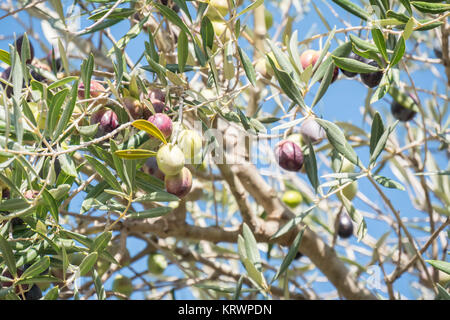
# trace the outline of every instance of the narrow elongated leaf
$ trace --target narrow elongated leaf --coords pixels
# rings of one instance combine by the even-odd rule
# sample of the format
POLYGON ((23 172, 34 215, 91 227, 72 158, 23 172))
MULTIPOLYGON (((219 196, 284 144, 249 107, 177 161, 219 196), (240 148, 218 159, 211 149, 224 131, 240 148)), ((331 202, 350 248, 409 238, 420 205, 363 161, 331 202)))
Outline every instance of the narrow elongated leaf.
POLYGON ((309 143, 308 148, 308 153, 304 152, 305 161, 304 161, 308 178, 316 193, 317 193, 317 189, 319 185, 318 172, 316 159, 314 150, 313 146, 309 143))
POLYGON ((377 67, 358 61, 354 59, 341 57, 332 56, 332 58, 335 64, 340 68, 351 72, 358 73, 371 73, 376 72, 381 70, 377 67))
POLYGON ((42 195, 46 203, 49 207, 50 208, 50 212, 55 221, 58 222, 59 220, 59 215, 58 206, 55 199, 50 192, 46 189, 44 189, 42 193, 42 195))
POLYGON ((210 20, 207 16, 202 17, 200 32, 203 44, 204 51, 207 52, 207 48, 208 48, 212 49, 214 40, 214 29, 212 24, 210 20))
POLYGON ((106 298, 106 293, 102 282, 100 277, 95 269, 93 269, 93 275, 94 285, 98 300, 105 300, 106 298))
POLYGON ((281 263, 281 265, 273 279, 272 282, 276 281, 279 277, 280 276, 284 274, 284 273, 295 258, 295 257, 298 252, 301 242, 304 231, 304 229, 302 229, 297 235, 290 247, 288 253, 281 263))
POLYGON ((0 252, 2 253, 2 257, 10 273, 15 277, 17 276, 17 271, 16 264, 13 252, 10 245, 6 239, 2 236, 0 234, 0 252))
POLYGON ((24 271, 24 273, 20 277, 24 279, 28 277, 33 277, 39 275, 43 272, 47 270, 47 269, 50 265, 50 260, 49 256, 44 256, 37 261, 24 271))
POLYGON ((378 49, 386 62, 389 61, 389 58, 387 53, 385 40, 382 32, 377 28, 373 28, 371 31, 372 37, 378 49))
POLYGON ((278 69, 275 64, 273 60, 267 54, 267 57, 271 65, 277 79, 281 87, 285 94, 297 104, 302 107, 306 108, 302 95, 300 91, 293 81, 291 77, 284 71, 278 69))
POLYGON ((180 199, 179 198, 172 194, 165 192, 159 192, 155 191, 155 192, 148 193, 144 195, 133 200, 133 202, 160 202, 173 201, 177 201, 180 199))
POLYGON ((72 88, 71 95, 70 93, 71 98, 63 110, 63 112, 56 128, 53 135, 53 138, 58 137, 60 136, 68 123, 73 113, 74 108, 76 103, 78 90, 78 80, 76 80, 72 88))
POLYGON ((408 11, 409 15, 412 15, 413 14, 412 11, 411 5, 409 0, 400 0, 400 1, 402 4, 406 9, 408 11))
MULTIPOLYGON (((334 63, 333 62, 332 56, 341 57, 348 57, 348 56, 352 50, 352 43, 350 42, 346 42, 338 47, 334 50, 332 51, 331 56, 327 57, 320 65, 314 73, 310 84, 311 85, 323 78, 330 64, 334 63)), ((308 70, 309 66, 308 68, 305 70, 308 70)))
POLYGON ((435 260, 426 260, 426 262, 427 262, 433 266, 433 267, 446 273, 450 275, 450 262, 435 260))
POLYGON ((43 298, 43 300, 57 300, 57 299, 59 295, 59 287, 57 286, 52 288, 46 293, 46 294, 43 298))
POLYGON ((421 12, 426 13, 436 14, 443 13, 450 10, 450 4, 444 3, 436 3, 420 1, 411 1, 411 5, 412 5, 418 10, 421 12))
POLYGON ((159 128, 149 121, 148 120, 138 119, 140 120, 136 120, 131 124, 135 127, 146 132, 150 135, 155 137, 162 141, 165 145, 167 142, 163 134, 159 129, 159 128))
POLYGON ((190 31, 181 19, 172 9, 157 2, 152 2, 153 5, 160 11, 163 16, 176 25, 187 34, 191 36, 192 38, 192 35, 190 31))
POLYGON ((311 108, 315 106, 320 100, 326 92, 328 88, 331 83, 334 73, 335 65, 331 62, 328 66, 322 79, 318 90, 311 105, 311 108))
POLYGON ((240 293, 242 289, 243 281, 244 277, 241 275, 237 283, 236 284, 236 288, 233 296, 233 300, 238 300, 240 295, 240 293))
POLYGON ((257 247, 257 243, 255 238, 251 230, 245 222, 243 225, 243 234, 245 246, 246 254, 248 258, 255 266, 258 271, 261 271, 261 260, 259 252, 257 247))
MULTIPOLYGON (((144 25, 147 21, 149 17, 149 15, 147 15, 138 23, 132 26, 130 30, 118 41, 117 40, 116 46, 120 49, 124 49, 129 42, 131 40, 137 37, 142 31, 144 25)), ((109 56, 113 54, 115 50, 115 48, 114 47, 109 50, 108 55, 109 56)), ((114 21, 116 20, 111 20, 114 21)))
POLYGON ((397 119, 397 121, 386 129, 378 141, 378 142, 370 157, 370 164, 374 163, 378 157, 381 152, 383 151, 390 133, 394 130, 399 121, 397 119))
POLYGON ((59 163, 60 161, 61 168, 68 176, 77 177, 78 174, 76 170, 75 164, 72 158, 66 153, 62 154, 58 157, 59 163))
POLYGON ((313 205, 308 208, 301 213, 290 220, 277 231, 271 238, 271 240, 275 239, 280 237, 288 232, 297 225, 301 223, 302 221, 317 205, 313 205))
POLYGON ((238 50, 241 61, 245 72, 247 77, 253 86, 256 86, 256 73, 252 64, 246 53, 239 47, 238 46, 238 50))
POLYGON ((265 0, 256 0, 249 5, 242 11, 236 16, 236 18, 258 7, 265 2, 263 1, 265 0))
POLYGON ((65 85, 75 80, 79 79, 78 77, 74 76, 70 76, 61 79, 54 82, 48 86, 48 90, 51 90, 65 85))
POLYGON ((436 286, 438 290, 439 294, 438 296, 442 299, 445 300, 450 300, 450 295, 448 291, 438 283, 436 283, 436 286))
POLYGON ((370 154, 372 155, 379 140, 384 132, 384 127, 380 114, 376 112, 373 119, 371 128, 370 145, 370 154))
POLYGON ((122 191, 121 185, 120 184, 114 176, 105 165, 104 165, 98 160, 88 155, 85 155, 86 160, 92 165, 98 174, 100 174, 111 187, 118 191, 122 191))
POLYGON ((184 72, 188 56, 188 39, 186 34, 184 31, 180 31, 180 33, 178 39, 177 49, 178 61, 178 68, 180 73, 184 72))
POLYGON ((11 65, 10 57, 10 53, 4 50, 0 49, 0 60, 9 65, 11 65))
POLYGON ((173 2, 175 2, 183 12, 185 12, 191 22, 192 22, 192 18, 188 9, 186 2, 186 0, 173 0, 173 2))
POLYGON ((359 48, 363 50, 369 50, 373 51, 378 52, 378 50, 377 46, 360 38, 355 35, 351 34, 349 37, 352 43, 356 45, 359 48))
POLYGON ((156 152, 154 151, 142 149, 128 149, 124 150, 118 150, 114 152, 114 154, 121 158, 126 159, 132 160, 135 159, 145 159, 147 158, 156 156, 156 152))
POLYGON ((405 189, 402 184, 401 184, 398 182, 386 177, 377 175, 378 176, 374 176, 374 179, 381 185, 387 188, 397 189, 402 190, 404 191, 405 189))
POLYGON ((84 258, 79 266, 80 270, 80 275, 82 276, 86 275, 89 271, 91 271, 94 266, 96 262, 98 257, 98 253, 96 252, 92 252, 84 258))
POLYGON ((127 215, 126 217, 130 219, 138 219, 153 218, 162 216, 167 214, 172 211, 173 211, 173 208, 169 207, 156 207, 158 208, 154 208, 139 212, 132 213, 127 215))
POLYGON ((331 122, 326 120, 320 119, 315 119, 324 129, 327 135, 329 141, 332 146, 340 153, 351 162, 359 167, 361 164, 359 158, 356 154, 354 150, 351 146, 347 141, 343 133, 338 126, 331 122))
POLYGON ((390 64, 391 67, 394 66, 400 61, 404 54, 406 48, 405 44, 405 40, 403 36, 401 36, 396 45, 390 64))
POLYGON ((103 251, 108 245, 112 237, 112 232, 110 231, 106 231, 108 232, 104 232, 95 238, 92 245, 90 249, 91 249, 92 252, 97 252, 99 253, 103 251))
POLYGON ((368 13, 363 9, 349 0, 331 0, 335 3, 341 7, 345 10, 362 19, 366 21, 369 17, 368 13))
POLYGON ((242 261, 249 276, 259 287, 263 289, 267 289, 267 284, 265 280, 264 275, 260 271, 256 269, 255 265, 247 258, 244 258, 242 261))

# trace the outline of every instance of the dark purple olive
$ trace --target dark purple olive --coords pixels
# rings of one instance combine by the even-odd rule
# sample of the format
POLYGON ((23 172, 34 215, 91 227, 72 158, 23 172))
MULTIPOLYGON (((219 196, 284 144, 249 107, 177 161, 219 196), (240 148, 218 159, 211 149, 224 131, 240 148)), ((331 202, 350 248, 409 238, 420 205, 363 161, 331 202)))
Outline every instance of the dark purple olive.
POLYGON ((10 190, 8 188, 4 188, 3 190, 2 188, 2 199, 9 199, 10 197, 10 190))
POLYGON ((303 141, 307 143, 315 144, 320 143, 325 137, 326 139, 326 133, 322 126, 319 125, 312 117, 305 119, 302 123, 300 127, 300 132, 302 136, 303 141))
POLYGON ((164 180, 165 182, 166 191, 178 197, 178 198, 182 198, 187 195, 190 191, 192 186, 192 175, 189 169, 184 167, 178 174, 169 176, 170 175, 166 175, 164 180))
MULTIPOLYGON (((25 292, 25 294, 24 295, 26 300, 38 300, 42 298, 42 292, 40 288, 35 284, 34 284, 29 291, 25 292)), ((20 294, 19 297, 21 297, 22 298, 20 294)))
POLYGON ((90 124, 92 125, 97 123, 99 124, 97 133, 96 137, 100 137, 115 130, 119 125, 118 117, 114 111, 110 109, 106 108, 102 108, 91 115, 90 124))
MULTIPOLYGON (((403 122, 406 122, 412 120, 416 114, 416 112, 410 109, 405 107, 400 103, 396 101, 393 101, 391 105, 391 112, 395 119, 397 119, 403 122)), ((416 104, 418 103, 416 98, 410 94, 409 96, 413 99, 416 104)))
MULTIPOLYGON (((381 71, 376 71, 378 72, 366 73, 361 73, 361 79, 364 84, 370 88, 373 88, 379 85, 383 76, 383 72, 381 71)), ((375 67, 379 67, 378 63, 376 61, 372 60, 373 61, 368 62, 368 64, 375 67)))
MULTIPOLYGON (((24 38, 23 34, 22 36, 17 39, 16 42, 16 46, 17 52, 21 58, 22 46, 22 45, 24 38)), ((29 40, 30 57, 26 62, 28 65, 33 60, 34 56, 34 50, 33 46, 29 40)))
POLYGON ((156 113, 156 114, 148 118, 148 122, 149 121, 155 125, 162 132, 166 139, 170 137, 172 133, 173 126, 172 121, 168 115, 161 113, 156 113))
MULTIPOLYGON (((353 52, 351 52, 348 57, 348 58, 356 60, 367 64, 369 62, 368 59, 365 58, 358 55, 353 52)), ((341 69, 342 73, 346 76, 351 78, 355 77, 358 73, 351 72, 343 69, 341 69)))
POLYGON ((399 103, 394 101, 391 105, 391 111, 394 117, 395 118, 403 122, 405 122, 409 121, 413 119, 416 113, 416 112, 403 106, 399 103))
POLYGON ((353 234, 353 223, 348 214, 344 213, 342 213, 339 220, 338 225, 338 236, 341 238, 345 239, 351 237, 353 234))
POLYGON ((436 58, 441 59, 442 59, 442 50, 440 48, 436 47, 434 47, 433 50, 436 57, 436 58))
POLYGON ((303 158, 303 154, 299 146, 295 143, 291 141, 287 140, 282 140, 284 141, 279 142, 275 148, 275 154, 278 164, 284 169, 290 171, 298 171, 302 168, 304 160, 303 158))
POLYGON ((304 255, 300 252, 297 252, 295 257, 293 258, 296 260, 298 260, 302 258, 303 256, 304 255))
POLYGON ((165 176, 165 175, 159 168, 157 162, 156 157, 152 157, 148 158, 144 165, 143 164, 142 171, 161 180, 164 180, 165 176))
MULTIPOLYGON (((1 75, 2 79, 3 79, 11 83, 10 75, 11 73, 11 67, 9 67, 3 71, 1 75)), ((12 96, 13 92, 13 87, 11 86, 7 86, 6 89, 6 95, 9 99, 12 96)), ((2 87, 5 87, 5 85, 3 82, 1 83, 2 87)))

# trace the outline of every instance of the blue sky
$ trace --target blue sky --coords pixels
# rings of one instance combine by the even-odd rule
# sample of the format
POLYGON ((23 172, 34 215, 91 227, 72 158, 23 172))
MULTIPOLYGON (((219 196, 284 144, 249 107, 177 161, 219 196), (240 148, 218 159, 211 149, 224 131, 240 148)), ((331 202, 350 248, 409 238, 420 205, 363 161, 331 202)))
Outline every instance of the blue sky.
MULTIPOLYGON (((368 90, 361 82, 347 78, 341 73, 338 81, 332 84, 321 101, 314 109, 317 114, 330 121, 347 121, 361 127, 362 121, 361 106, 363 106, 368 90)), ((295 22, 292 29, 298 31, 300 41, 309 35, 327 32, 315 11, 311 10, 300 20, 295 22)), ((413 206, 406 192, 392 189, 383 189, 392 201, 395 208, 399 209, 402 216, 425 218, 424 214, 417 211, 413 206)), ((433 90, 435 85, 440 93, 445 94, 445 83, 436 78, 428 71, 414 72, 414 80, 417 86, 433 90)), ((134 61, 139 57, 144 48, 144 41, 149 39, 145 33, 130 41, 127 52, 134 61)), ((0 20, 0 25, 4 35, 11 35, 14 31, 19 35, 23 32, 23 28, 11 17, 0 20)), ((385 124, 393 122, 389 110, 390 96, 386 97, 372 106, 379 111, 385 124)), ((359 190, 368 196, 387 213, 375 191, 368 181, 363 179, 359 181, 359 190)), ((378 221, 367 219, 369 234, 375 237, 379 237, 386 232, 387 225, 378 221)), ((405 275, 395 283, 395 289, 401 291, 407 298, 416 298, 407 285, 412 277, 405 275)), ((323 3, 317 1, 316 5, 320 8, 331 27, 341 28, 343 24, 334 17, 323 3)), ((125 34, 129 27, 128 22, 123 22, 111 28, 113 35, 118 39, 125 34)), ((341 18, 353 25, 360 25, 359 20, 351 16, 340 8, 332 5, 341 18)), ((140 251, 144 247, 144 243, 130 238, 127 245, 131 253, 140 251)), ((359 148, 357 152, 361 159, 367 163, 369 154, 368 148, 359 148)), ((133 267, 138 271, 146 269, 146 257, 137 262, 133 267)), ((176 292, 176 298, 192 298, 188 290, 183 289, 176 292)), ((353 202, 357 208, 367 211, 372 212, 362 201, 357 199, 353 202)), ((328 291, 333 288, 329 283, 318 284, 317 292, 328 291)), ((175 266, 171 266, 165 271, 166 275, 179 275, 180 271, 175 266)), ((306 98, 306 104, 311 103, 318 86, 316 85, 306 98)), ((70 211, 76 211, 81 204, 81 197, 77 196, 70 211)), ((405 135, 404 125, 400 123, 397 127, 396 134, 400 137, 405 135)), ((447 158, 441 157, 436 159, 442 169, 446 168, 447 158)), ((13 40, 0 40, 0 49, 8 50, 8 43, 13 40)), ((394 178, 394 174, 386 167, 379 174, 394 178)), ((47 55, 35 44, 35 53, 38 58, 47 55)), ((416 230, 409 229, 414 236, 424 237, 426 233, 416 230)), ((42 31, 36 19, 33 24, 37 34, 42 35, 42 31)), ((314 49, 319 49, 319 41, 313 41, 308 47, 314 49)), ((269 110, 273 108, 273 102, 267 102, 262 110, 269 110)), ((435 65, 441 75, 445 75, 442 65, 435 65)), ((91 22, 83 19, 81 28, 88 26, 91 22)), ((403 71, 400 78, 409 84, 408 79, 403 71)), ((279 22, 280 18, 277 14, 274 18, 275 27, 279 22)), ((407 46, 407 52, 411 51, 412 45, 408 41, 407 46)), ((136 293, 132 298, 142 298, 141 293, 136 293)), ((243 40, 240 45, 245 49, 248 44, 243 40)), ((429 99, 427 95, 421 94, 420 99, 429 99)), ((370 127, 366 124, 362 128, 369 132, 370 127)), ((344 34, 339 34, 338 39, 345 40, 344 34)), ((334 40, 330 49, 335 48, 337 44, 334 40)), ((125 270, 123 274, 132 276, 132 273, 125 270)), ((245 20, 251 29, 251 19, 245 20)), ((436 148, 437 144, 430 144, 431 149, 436 148)), ((300 263, 308 262, 307 258, 303 258, 300 263)), ((272 4, 267 4, 268 10, 272 9, 272 4)), ((64 6, 69 5, 70 1, 64 1, 64 6)), ((274 35, 274 27, 268 33, 274 35)), ((361 255, 360 260, 363 264, 365 259, 361 255)), ((365 30, 360 37, 366 37, 365 30)), ((422 45, 420 50, 427 50, 422 45)), ((110 285, 112 280, 109 280, 106 285, 110 285)), ((434 58, 432 51, 429 57, 434 58)), ((356 242, 354 237, 350 242, 356 242)), ((442 99, 437 102, 443 103, 442 99)), ((339 247, 340 252, 344 251, 339 247)))

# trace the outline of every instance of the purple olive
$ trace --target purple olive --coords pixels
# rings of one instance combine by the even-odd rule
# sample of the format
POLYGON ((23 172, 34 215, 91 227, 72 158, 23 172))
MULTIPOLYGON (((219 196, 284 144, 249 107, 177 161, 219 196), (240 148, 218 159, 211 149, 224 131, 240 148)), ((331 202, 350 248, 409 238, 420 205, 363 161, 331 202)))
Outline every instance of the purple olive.
MULTIPOLYGON (((368 59, 365 58, 358 55, 353 52, 351 52, 348 57, 348 58, 356 60, 367 64, 369 62, 368 59)), ((343 69, 341 69, 342 73, 348 77, 353 78, 351 77, 355 77, 358 73, 351 72, 343 69)))
MULTIPOLYGON (((161 113, 166 112, 169 110, 166 106, 165 101, 165 95, 161 90, 157 89, 150 89, 147 97, 145 98, 150 101, 153 106, 155 113, 161 113)), ((147 119, 151 116, 152 116, 152 112, 146 107, 144 107, 144 112, 143 116, 146 120, 147 119)))
POLYGON ((304 255, 300 252, 297 252, 295 257, 293 258, 296 260, 298 260, 302 258, 303 256, 304 255))
POLYGON ((168 115, 161 113, 156 113, 156 114, 148 118, 148 122, 149 121, 155 125, 162 132, 166 139, 170 137, 172 133, 173 126, 172 121, 168 115))
MULTIPOLYGON (((393 101, 391 105, 391 113, 393 114, 394 118, 399 120, 403 122, 406 122, 412 120, 416 114, 417 113, 413 110, 405 107, 400 103, 396 101, 393 101)), ((413 99, 416 104, 418 104, 417 100, 413 95, 409 94, 409 96, 413 99)))
MULTIPOLYGON (((16 42, 16 46, 17 52, 21 58, 22 46, 22 45, 24 38, 23 34, 22 36, 17 39, 16 42)), ((30 58, 26 60, 26 63, 29 64, 33 60, 34 56, 34 50, 33 46, 29 40, 30 58)))
POLYGON ((130 96, 128 96, 123 98, 123 102, 126 108, 129 112, 131 116, 134 120, 139 119, 141 119, 143 115, 143 109, 141 104, 139 100, 130 96))
POLYGON ((143 166, 142 169, 143 172, 155 177, 161 180, 164 180, 165 176, 165 175, 159 168, 157 162, 156 157, 149 157, 143 166))
POLYGON ((192 187, 192 175, 189 169, 184 167, 178 174, 169 176, 170 175, 166 175, 164 180, 165 182, 166 191, 178 197, 178 198, 182 198, 187 195, 190 191, 192 187))
POLYGON ((303 141, 307 143, 315 144, 320 143, 325 137, 326 139, 326 133, 322 126, 321 126, 312 118, 306 118, 302 123, 300 127, 300 132, 302 136, 303 141))
POLYGON ((342 213, 339 220, 338 225, 338 236, 341 238, 345 239, 351 237, 353 234, 353 223, 348 214, 344 213, 342 213))
MULTIPOLYGON (((364 84, 370 88, 373 88, 379 85, 383 76, 383 72, 381 71, 375 71, 377 72, 367 73, 361 73, 361 79, 364 84)), ((375 67, 379 67, 378 63, 376 61, 372 60, 373 61, 368 62, 368 64, 375 67)))
POLYGON ((96 137, 100 137, 115 130, 119 125, 118 117, 114 111, 110 109, 102 108, 91 114, 90 125, 98 123, 99 124, 97 133, 96 137))
POLYGON ((275 154, 278 164, 284 169, 290 171, 298 171, 302 168, 304 160, 303 158, 303 154, 299 146, 295 143, 291 141, 287 140, 282 140, 284 141, 279 142, 275 148, 275 154))
MULTIPOLYGON (((105 87, 97 81, 95 80, 91 80, 90 85, 90 98, 96 98, 102 94, 106 91, 105 87)), ((84 83, 80 82, 78 88, 78 98, 81 99, 85 99, 85 87, 84 83)))

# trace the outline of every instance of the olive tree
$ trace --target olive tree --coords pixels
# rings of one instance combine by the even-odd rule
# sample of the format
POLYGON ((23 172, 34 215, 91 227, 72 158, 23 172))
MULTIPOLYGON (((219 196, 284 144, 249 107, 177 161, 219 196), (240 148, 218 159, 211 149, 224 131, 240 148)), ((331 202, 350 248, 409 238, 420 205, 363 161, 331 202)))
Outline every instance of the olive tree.
POLYGON ((199 299, 405 299, 412 295, 418 299, 449 299, 448 225, 450 212, 448 91, 450 86, 449 1, 336 1, 137 0, 25 1, 2 1, 0 23, 5 31, 0 56, 3 69, 0 93, 0 177, 2 196, 0 204, 0 299, 176 299, 180 291, 199 299), (328 110, 351 102, 355 106, 350 119, 335 121, 328 110), (353 89, 333 91, 345 82, 353 89))

